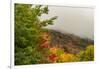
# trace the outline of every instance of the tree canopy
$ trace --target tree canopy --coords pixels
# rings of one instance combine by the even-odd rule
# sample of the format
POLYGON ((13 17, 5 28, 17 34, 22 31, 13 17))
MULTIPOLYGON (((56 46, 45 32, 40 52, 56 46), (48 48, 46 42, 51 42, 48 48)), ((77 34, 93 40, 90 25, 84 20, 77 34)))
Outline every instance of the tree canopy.
POLYGON ((33 7, 33 5, 31 4, 15 4, 15 12, 14 10, 15 16, 15 63, 16 65, 25 64, 30 64, 35 63, 40 60, 40 57, 42 57, 37 55, 40 54, 40 55, 42 54, 35 49, 39 46, 39 44, 40 38, 42 29, 42 27, 49 25, 52 25, 54 20, 57 18, 56 16, 49 19, 44 20, 42 21, 39 17, 43 14, 48 14, 49 10, 48 11, 48 6, 37 5, 33 7), (33 58, 38 57, 35 59, 33 58), (35 54, 32 53, 35 52, 35 54), (34 59, 35 61, 32 60, 34 59))

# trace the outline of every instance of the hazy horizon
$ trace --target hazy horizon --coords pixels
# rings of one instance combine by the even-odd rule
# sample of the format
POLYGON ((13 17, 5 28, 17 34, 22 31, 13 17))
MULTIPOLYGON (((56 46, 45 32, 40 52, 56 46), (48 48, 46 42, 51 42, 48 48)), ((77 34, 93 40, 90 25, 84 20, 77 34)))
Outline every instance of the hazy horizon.
POLYGON ((59 31, 63 33, 71 33, 77 35, 81 37, 85 37, 93 39, 94 37, 94 9, 92 8, 77 8, 73 7, 75 8, 66 7, 62 7, 52 6, 47 7, 49 8, 49 14, 45 15, 44 13, 41 17, 43 19, 48 19, 54 16, 58 16, 58 18, 54 21, 54 25, 50 25, 45 28, 56 30, 59 31))

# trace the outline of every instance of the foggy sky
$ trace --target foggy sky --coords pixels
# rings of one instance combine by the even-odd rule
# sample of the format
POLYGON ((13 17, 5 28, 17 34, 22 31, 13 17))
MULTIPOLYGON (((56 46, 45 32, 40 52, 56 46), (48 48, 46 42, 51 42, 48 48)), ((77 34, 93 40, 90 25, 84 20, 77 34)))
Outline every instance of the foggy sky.
POLYGON ((94 9, 92 8, 77 8, 73 7, 75 8, 69 7, 61 7, 53 6, 49 6, 49 14, 48 15, 44 14, 43 14, 41 18, 44 19, 46 19, 54 16, 58 16, 58 18, 54 21, 54 25, 50 25, 45 28, 53 29, 59 31, 63 33, 71 33, 79 36, 82 37, 92 38, 93 40, 94 34, 94 17, 93 19, 94 9))

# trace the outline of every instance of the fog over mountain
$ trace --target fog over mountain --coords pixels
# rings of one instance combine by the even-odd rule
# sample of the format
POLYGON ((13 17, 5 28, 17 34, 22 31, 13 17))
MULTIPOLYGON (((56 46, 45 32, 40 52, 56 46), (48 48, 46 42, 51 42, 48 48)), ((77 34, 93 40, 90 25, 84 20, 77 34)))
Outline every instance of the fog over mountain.
POLYGON ((77 8, 73 7, 65 7, 53 6, 49 6, 49 14, 48 15, 44 14, 40 17, 43 19, 46 19, 54 16, 58 16, 58 18, 54 21, 54 25, 50 25, 45 28, 56 30, 59 31, 63 33, 71 33, 77 35, 81 37, 85 37, 93 39, 94 37, 94 9, 92 8, 79 8, 75 7, 77 8))

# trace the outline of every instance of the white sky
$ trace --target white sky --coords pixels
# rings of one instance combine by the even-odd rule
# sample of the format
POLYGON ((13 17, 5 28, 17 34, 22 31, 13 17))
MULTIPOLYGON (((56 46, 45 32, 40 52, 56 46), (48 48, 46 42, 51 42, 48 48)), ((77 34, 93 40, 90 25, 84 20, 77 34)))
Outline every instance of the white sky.
POLYGON ((93 19, 94 15, 94 9, 92 8, 79 8, 75 7, 77 8, 73 7, 66 7, 62 6, 64 7, 60 6, 62 7, 58 6, 49 6, 49 14, 47 15, 43 14, 45 15, 41 15, 43 16, 40 18, 45 19, 55 16, 58 16, 57 20, 54 21, 54 25, 50 25, 45 28, 47 28, 57 30, 63 33, 68 33, 66 32, 71 33, 72 33, 82 37, 86 37, 91 38, 93 39, 94 33, 94 17, 93 19))

